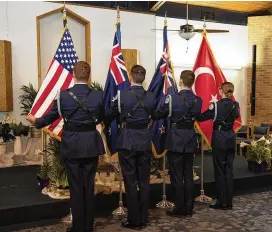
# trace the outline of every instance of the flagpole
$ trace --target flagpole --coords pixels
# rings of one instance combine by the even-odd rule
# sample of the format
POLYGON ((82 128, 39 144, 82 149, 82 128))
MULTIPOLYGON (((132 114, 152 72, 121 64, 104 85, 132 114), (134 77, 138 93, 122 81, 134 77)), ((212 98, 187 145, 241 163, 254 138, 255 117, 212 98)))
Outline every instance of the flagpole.
MULTIPOLYGON (((165 180, 166 172, 165 174, 166 168, 166 153, 163 157, 163 190, 162 201, 161 201, 158 203, 156 205, 157 208, 161 208, 166 209, 174 207, 174 203, 167 201, 166 194, 166 178, 165 180)), ((168 78, 168 66, 171 65, 170 58, 170 54, 169 50, 168 39, 167 40, 167 44, 165 48, 164 52, 166 52, 168 61, 166 65, 165 78, 168 78)), ((167 27, 167 10, 165 13, 164 27, 167 27)), ((175 84, 174 76, 173 78, 172 77, 173 81, 175 84)), ((174 89, 176 89, 175 86, 174 89)))
POLYGON ((204 145, 205 139, 204 141, 204 137, 202 134, 201 139, 201 185, 200 196, 196 197, 195 200, 196 201, 204 203, 210 203, 212 199, 210 197, 206 196, 205 197, 204 188, 204 145))
POLYGON ((122 178, 123 180, 122 176, 122 172, 120 164, 120 161, 119 163, 119 174, 120 178, 119 183, 119 207, 112 212, 113 215, 119 217, 125 216, 127 212, 127 210, 124 206, 123 208, 122 193, 123 193, 122 188, 122 183, 123 185, 122 178))
MULTIPOLYGON (((61 219, 61 221, 65 223, 69 223, 72 224, 73 217, 72 214, 72 210, 70 207, 69 212, 69 214, 61 219)), ((66 17, 66 4, 64 0, 63 11, 63 16, 66 17)), ((64 27, 67 26, 66 24, 64 27)), ((67 22, 66 23, 67 25, 67 22)))
MULTIPOLYGON (((119 183, 119 207, 112 212, 113 215, 117 217, 122 217, 126 215, 127 210, 124 206, 123 208, 122 192, 123 194, 122 188, 123 182, 122 171, 121 167, 120 162, 118 162, 119 164, 119 174, 120 178, 119 183)), ((119 4, 117 7, 117 23, 120 23, 120 13, 119 4)))
POLYGON ((166 193, 166 182, 165 175, 166 177, 165 173, 166 167, 165 168, 166 164, 166 155, 164 155, 163 158, 163 193, 162 198, 163 200, 156 204, 157 209, 158 208, 161 208, 166 209, 174 207, 174 204, 172 202, 168 201, 167 202, 166 193))

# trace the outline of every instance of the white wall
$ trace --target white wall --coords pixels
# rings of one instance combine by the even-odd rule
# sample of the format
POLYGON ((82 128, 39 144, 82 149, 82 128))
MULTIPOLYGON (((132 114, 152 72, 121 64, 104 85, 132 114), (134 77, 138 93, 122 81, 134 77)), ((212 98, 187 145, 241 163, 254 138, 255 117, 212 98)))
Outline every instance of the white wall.
MULTIPOLYGON (((218 29, 229 30, 229 33, 212 34, 208 34, 207 37, 212 49, 213 53, 227 80, 233 82, 235 86, 235 98, 240 104, 241 108, 242 122, 246 123, 246 76, 247 54, 248 50, 247 43, 247 26, 232 25, 207 22, 206 25, 207 29, 218 29)), ((202 36, 200 33, 196 33, 194 37, 188 42, 180 37, 177 32, 168 31, 168 39, 170 47, 172 61, 174 65, 175 77, 178 84, 180 72, 186 69, 192 69, 194 65, 199 48, 202 40, 202 36), (186 53, 187 47, 188 45, 188 50, 186 53)), ((156 62, 158 63, 161 57, 163 42, 163 36, 162 31, 156 31, 156 62)), ((186 20, 178 19, 168 18, 168 30, 172 30, 179 29, 180 25, 186 24, 186 20)), ((156 29, 162 29, 164 24, 164 17, 156 17, 156 29)), ((193 25, 196 29, 201 29, 203 24, 202 22, 189 20, 189 24, 193 25)))
MULTIPOLYGON (((53 10, 62 6, 61 4, 42 2, 0 2, 0 40, 8 40, 12 42, 12 59, 14 107, 12 114, 18 121, 25 119, 21 115, 18 97, 20 94, 19 89, 21 86, 30 82, 36 87, 38 86, 37 52, 36 29, 36 17, 49 11, 53 10), (9 31, 8 38, 6 34, 7 18, 9 31)), ((116 11, 110 10, 86 7, 67 5, 68 8, 91 22, 91 54, 92 76, 93 80, 98 81, 104 85, 106 79, 110 61, 111 51, 115 29, 116 15, 116 11)), ((151 15, 141 14, 126 12, 121 12, 122 48, 133 48, 139 50, 140 59, 140 64, 147 68, 147 84, 151 80, 155 67, 155 34, 150 29, 155 27, 155 16, 151 15)), ((61 37, 61 30, 59 35, 61 37)))

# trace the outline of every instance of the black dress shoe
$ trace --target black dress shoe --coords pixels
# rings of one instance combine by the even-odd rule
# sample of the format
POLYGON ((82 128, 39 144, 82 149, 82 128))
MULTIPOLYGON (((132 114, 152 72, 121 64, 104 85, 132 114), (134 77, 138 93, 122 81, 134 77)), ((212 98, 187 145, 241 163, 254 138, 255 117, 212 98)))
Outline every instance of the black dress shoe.
POLYGON ((193 213, 194 214, 196 213, 192 210, 189 210, 185 212, 185 216, 192 217, 193 213))
POLYGON ((126 218, 125 217, 122 221, 121 226, 127 228, 135 230, 140 230, 141 229, 141 225, 135 225, 128 222, 126 218))
POLYGON ((219 204, 218 202, 214 204, 211 204, 209 207, 213 209, 217 209, 226 210, 229 208, 225 205, 219 204))
POLYGON ((227 208, 230 210, 234 209, 233 208, 232 203, 231 205, 227 205, 227 208))
POLYGON ((73 228, 72 227, 68 227, 66 231, 67 232, 73 232, 73 228))
POLYGON ((140 229, 144 229, 149 225, 146 224, 141 224, 140 229))
POLYGON ((182 217, 186 216, 186 212, 184 211, 176 210, 175 208, 173 209, 167 210, 166 213, 167 215, 175 217, 182 217))

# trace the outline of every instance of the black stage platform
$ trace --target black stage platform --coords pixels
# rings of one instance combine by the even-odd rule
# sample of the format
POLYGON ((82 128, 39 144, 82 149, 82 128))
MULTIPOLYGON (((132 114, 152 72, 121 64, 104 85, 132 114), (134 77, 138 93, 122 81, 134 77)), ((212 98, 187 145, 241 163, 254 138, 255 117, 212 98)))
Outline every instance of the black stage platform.
MULTIPOLYGON (((69 201, 54 200, 46 196, 42 195, 37 183, 36 175, 38 168, 37 166, 30 166, 26 167, 20 167, 4 168, 0 169, 0 226, 44 220, 66 216, 69 212, 69 201)), ((244 157, 236 156, 234 167, 235 189, 235 194, 241 194, 250 192, 254 192, 267 187, 272 186, 272 172, 260 173, 253 173, 248 171, 247 162, 244 157)), ((118 207, 118 193, 110 195, 97 195, 95 204, 97 216, 111 214, 112 211, 118 207)), ((207 154, 204 158, 204 187, 206 195, 213 196, 215 188, 214 184, 212 160, 211 155, 207 154)), ((153 208, 161 200, 162 190, 162 184, 155 184, 151 186, 151 198, 150 207, 153 208)), ((169 200, 173 199, 173 191, 170 185, 167 188, 167 196, 169 200)), ((195 196, 198 196, 200 192, 200 180, 197 180, 195 186, 195 196)), ((196 155, 196 166, 200 165, 201 157, 196 155)), ((199 176, 200 174, 200 167, 196 169, 199 176)))

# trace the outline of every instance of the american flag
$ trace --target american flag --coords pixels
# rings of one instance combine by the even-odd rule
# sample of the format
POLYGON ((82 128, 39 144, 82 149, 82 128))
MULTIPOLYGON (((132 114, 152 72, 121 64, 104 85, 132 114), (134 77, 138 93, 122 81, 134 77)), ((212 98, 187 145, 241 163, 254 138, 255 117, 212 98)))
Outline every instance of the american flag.
MULTIPOLYGON (((107 78, 105 87, 104 92, 104 98, 105 110, 111 107, 118 90, 129 88, 130 84, 128 78, 127 72, 124 60, 121 49, 121 38, 120 23, 118 19, 116 26, 116 31, 114 37, 111 60, 107 78)), ((104 132, 106 136, 107 140, 107 144, 112 155, 116 152, 116 144, 118 133, 118 123, 115 118, 110 124, 111 125, 106 125, 104 132)))
MULTIPOLYGON (((176 85, 173 77, 173 73, 170 58, 168 41, 167 34, 167 21, 165 20, 163 32, 163 53, 161 58, 159 62, 155 73, 149 86, 148 90, 154 93, 157 99, 156 108, 160 108, 160 106, 164 104, 167 94, 175 94, 177 91, 176 85)), ((153 137, 152 140, 157 153, 161 155, 164 151, 164 145, 167 131, 169 127, 169 118, 154 121, 151 128, 152 133, 153 137)))
MULTIPOLYGON (((54 100, 59 90, 64 90, 73 86, 73 69, 75 64, 78 60, 75 49, 73 41, 69 30, 67 24, 67 18, 64 12, 63 18, 63 22, 64 28, 62 36, 56 52, 49 67, 48 71, 44 79, 36 97, 30 113, 36 117, 40 117, 46 114, 52 108, 54 100)), ((45 131, 53 135, 58 138, 60 138, 62 133, 63 121, 62 117, 44 129, 45 131)))

